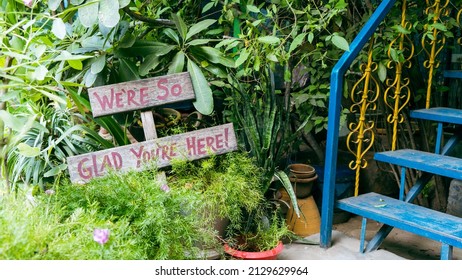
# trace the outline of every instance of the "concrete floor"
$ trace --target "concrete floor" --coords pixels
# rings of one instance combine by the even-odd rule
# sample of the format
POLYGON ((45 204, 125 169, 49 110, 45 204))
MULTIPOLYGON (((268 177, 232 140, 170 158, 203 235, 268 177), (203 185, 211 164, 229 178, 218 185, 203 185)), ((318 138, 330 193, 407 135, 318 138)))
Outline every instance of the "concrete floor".
MULTIPOLYGON (((380 248, 376 251, 364 254, 359 252, 359 240, 361 224, 361 217, 353 216, 347 222, 334 225, 332 236, 332 246, 326 249, 322 248, 318 245, 292 244, 286 244, 283 252, 279 255, 278 259, 283 260, 439 260, 440 243, 420 236, 397 229, 393 229, 380 248)), ((369 240, 381 226, 374 221, 368 221, 366 239, 369 240)), ((462 249, 454 247, 453 258, 457 260, 462 260, 462 249)), ((314 234, 304 239, 319 242, 319 234, 314 234)))

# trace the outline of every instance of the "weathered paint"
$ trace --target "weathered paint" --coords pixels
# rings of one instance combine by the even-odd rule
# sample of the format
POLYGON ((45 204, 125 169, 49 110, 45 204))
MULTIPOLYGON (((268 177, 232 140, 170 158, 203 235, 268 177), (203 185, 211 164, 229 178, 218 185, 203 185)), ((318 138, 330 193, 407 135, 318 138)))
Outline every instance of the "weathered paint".
POLYGON ((188 72, 175 74, 145 79, 127 82, 96 87, 88 89, 89 97, 94 117, 102 116, 152 107, 181 101, 194 99, 195 96, 190 76, 188 72))
POLYGON ((160 138, 138 143, 90 153, 71 157, 68 158, 68 167, 71 181, 75 183, 84 183, 95 177, 104 176, 110 169, 114 169, 118 171, 137 170, 142 170, 153 164, 159 168, 169 166, 174 159, 181 159, 194 160, 207 157, 213 154, 223 154, 237 149, 237 144, 233 125, 231 123, 223 125, 166 137, 160 138))

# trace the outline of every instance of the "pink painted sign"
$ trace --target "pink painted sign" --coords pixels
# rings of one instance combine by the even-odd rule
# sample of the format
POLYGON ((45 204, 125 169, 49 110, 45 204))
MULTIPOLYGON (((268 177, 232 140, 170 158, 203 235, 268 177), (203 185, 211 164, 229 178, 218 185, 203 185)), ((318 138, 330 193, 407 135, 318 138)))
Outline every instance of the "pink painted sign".
POLYGON ((190 76, 188 72, 175 74, 145 79, 115 84, 96 87, 88 89, 89 97, 94 117, 109 115, 116 113, 124 112, 147 108, 181 101, 194 99, 195 96, 190 76))
POLYGON ((111 168, 119 171, 136 170, 142 170, 154 164, 159 168, 165 167, 170 165, 173 159, 181 159, 194 160, 207 157, 213 154, 223 154, 237 149, 237 144, 233 124, 227 124, 199 130, 138 143, 71 157, 68 158, 68 167, 71 181, 75 183, 84 183, 95 177, 106 175, 111 168))

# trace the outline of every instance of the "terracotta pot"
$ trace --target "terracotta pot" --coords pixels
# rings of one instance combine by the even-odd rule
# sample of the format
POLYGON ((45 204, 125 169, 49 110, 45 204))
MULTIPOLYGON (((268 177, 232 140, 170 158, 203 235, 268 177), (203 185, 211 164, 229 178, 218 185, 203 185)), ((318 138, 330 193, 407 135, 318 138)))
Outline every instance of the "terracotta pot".
POLYGON ((304 179, 313 177, 316 173, 316 171, 314 167, 310 165, 304 164, 292 164, 288 166, 290 174, 289 175, 290 177, 294 177, 298 179, 304 179))
POLYGON ((288 210, 286 221, 290 230, 300 237, 305 237, 320 232, 320 225, 321 219, 319 211, 316 203, 312 195, 304 199, 297 199, 300 211, 302 212, 300 217, 297 217, 292 207, 288 210))
POLYGON ((252 252, 242 251, 231 248, 228 244, 224 244, 224 251, 235 259, 248 260, 276 260, 278 255, 283 249, 284 247, 282 242, 280 241, 276 247, 270 250, 257 252, 252 252))
POLYGON ((302 198, 305 198, 311 195, 315 181, 318 179, 318 175, 316 173, 313 177, 309 178, 301 179, 293 177, 289 177, 296 195, 298 199, 302 198))

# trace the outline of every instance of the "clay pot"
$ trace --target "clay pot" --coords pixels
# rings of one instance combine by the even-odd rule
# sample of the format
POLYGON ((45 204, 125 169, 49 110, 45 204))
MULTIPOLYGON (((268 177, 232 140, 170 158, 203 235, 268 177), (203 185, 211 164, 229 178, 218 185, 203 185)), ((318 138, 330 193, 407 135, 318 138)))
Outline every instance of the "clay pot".
POLYGON ((320 227, 321 219, 319 211, 316 203, 312 195, 308 197, 303 199, 296 199, 299 206, 301 213, 300 217, 297 217, 292 207, 288 210, 286 221, 290 230, 300 237, 305 237, 310 235, 315 234, 320 232, 320 227))
POLYGON ((294 177, 298 179, 304 179, 313 177, 316 173, 316 171, 314 167, 310 165, 304 164, 292 164, 288 166, 289 172, 289 177, 294 177))
POLYGON ((309 178, 300 179, 300 178, 293 177, 289 177, 289 178, 291 182, 297 198, 302 199, 300 198, 305 198, 311 195, 313 190, 314 182, 318 179, 318 175, 314 173, 314 176, 309 178))

